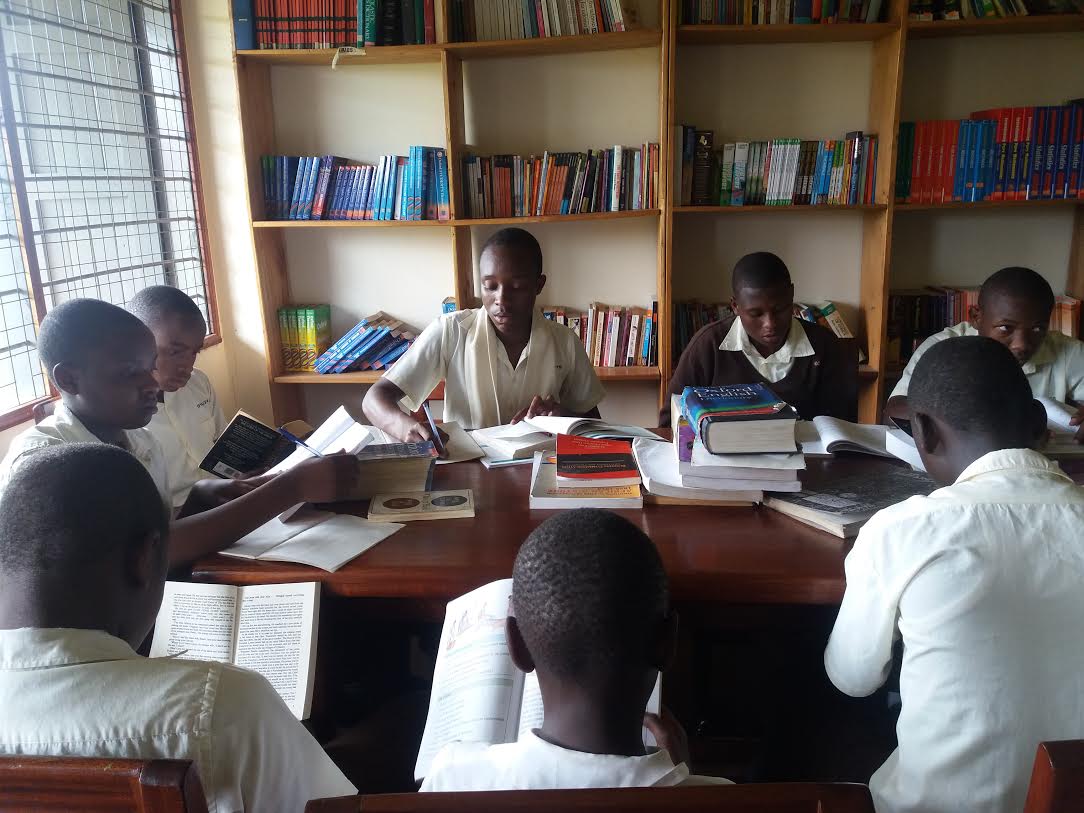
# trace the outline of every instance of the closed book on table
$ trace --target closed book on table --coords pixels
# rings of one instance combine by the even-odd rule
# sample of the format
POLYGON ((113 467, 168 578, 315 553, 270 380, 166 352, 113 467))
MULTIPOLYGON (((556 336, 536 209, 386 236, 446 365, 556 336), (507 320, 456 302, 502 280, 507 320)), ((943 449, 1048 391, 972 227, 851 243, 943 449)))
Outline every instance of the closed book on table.
POLYGON ((629 441, 592 438, 572 435, 558 434, 556 443, 557 455, 556 481, 560 487, 585 488, 640 485, 641 480, 632 451, 632 445, 629 441))
POLYGON ((556 478, 556 455, 536 451, 533 463, 529 504, 530 509, 558 509, 591 507, 613 509, 638 509, 644 506, 639 485, 619 486, 611 486, 596 488, 566 488, 559 485, 556 478))
POLYGON ((757 384, 710 387, 686 387, 682 395, 682 413, 694 428, 707 450, 714 454, 789 452, 797 451, 794 428, 797 417, 796 411, 762 384, 757 384))

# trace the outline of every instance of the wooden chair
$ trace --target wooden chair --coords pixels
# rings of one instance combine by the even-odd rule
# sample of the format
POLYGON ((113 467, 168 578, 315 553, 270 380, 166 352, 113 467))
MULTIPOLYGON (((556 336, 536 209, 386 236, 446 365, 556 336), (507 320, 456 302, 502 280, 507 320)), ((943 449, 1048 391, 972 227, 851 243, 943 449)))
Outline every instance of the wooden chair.
POLYGON ((1078 813, 1084 809, 1084 739, 1039 743, 1023 813, 1078 813))
POLYGON ((72 757, 10 756, 0 758, 0 811, 84 811, 91 813, 207 813, 207 804, 197 771, 192 762, 179 760, 145 760, 72 757))
POLYGON ((46 418, 52 415, 58 402, 59 398, 50 398, 50 399, 34 403, 31 410, 33 419, 35 424, 40 424, 46 418))
POLYGON ((873 813, 872 800, 867 786, 850 784, 781 783, 669 788, 631 788, 613 789, 394 794, 348 797, 311 801, 306 808, 306 813, 508 813, 585 813, 597 811, 620 811, 624 813, 740 813, 873 813))

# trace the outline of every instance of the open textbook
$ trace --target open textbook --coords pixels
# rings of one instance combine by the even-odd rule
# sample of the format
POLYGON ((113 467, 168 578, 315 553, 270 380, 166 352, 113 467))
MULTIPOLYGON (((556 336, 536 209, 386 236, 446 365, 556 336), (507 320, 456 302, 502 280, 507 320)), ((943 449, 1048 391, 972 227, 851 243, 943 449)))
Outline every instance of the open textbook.
POLYGON ((808 457, 830 457, 837 452, 857 452, 889 457, 893 455, 886 448, 887 426, 858 424, 828 416, 817 416, 811 421, 800 421, 796 427, 796 434, 803 453, 808 457))
POLYGON ((319 585, 315 582, 237 587, 226 585, 194 584, 169 581, 165 585, 163 600, 156 621, 150 653, 150 657, 169 657, 230 663, 263 675, 298 719, 308 718, 311 709, 320 595, 319 585))
POLYGON ((1084 457, 1084 444, 1076 443, 1075 436, 1080 427, 1071 425, 1070 421, 1078 413, 1075 408, 1050 398, 1042 397, 1038 399, 1046 411, 1048 429, 1050 433, 1050 437, 1040 451, 1054 459, 1075 458, 1084 457))
POLYGON ((650 430, 640 427, 605 423, 599 419, 549 416, 539 416, 516 423, 475 430, 473 436, 480 446, 492 457, 494 453, 503 460, 531 459, 536 451, 553 450, 556 445, 556 435, 562 434, 601 439, 631 439, 637 437, 657 438, 650 430))
MULTIPOLYGON (((449 602, 438 648, 428 715, 415 768, 415 777, 419 781, 425 777, 436 754, 452 741, 494 744, 514 742, 543 723, 543 704, 535 673, 525 674, 512 662, 505 636, 505 622, 510 613, 512 578, 488 584, 449 602)), ((658 682, 645 710, 658 714, 662 690, 658 682)), ((654 739, 644 739, 647 744, 654 745, 654 739)))

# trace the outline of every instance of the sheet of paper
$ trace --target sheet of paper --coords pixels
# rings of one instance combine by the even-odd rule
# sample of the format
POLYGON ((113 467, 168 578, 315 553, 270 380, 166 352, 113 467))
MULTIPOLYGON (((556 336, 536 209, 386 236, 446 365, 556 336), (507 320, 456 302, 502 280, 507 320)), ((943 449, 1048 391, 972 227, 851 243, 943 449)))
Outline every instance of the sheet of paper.
MULTIPOLYGON (((305 440, 307 444, 318 451, 327 454, 343 451, 355 454, 371 441, 372 437, 370 427, 357 423, 344 407, 341 406, 305 440)), ((312 457, 310 451, 299 447, 288 457, 268 472, 273 474, 285 471, 312 457)))
POLYGON ((785 470, 800 470, 805 469, 803 453, 748 454, 750 455, 732 454, 711 454, 697 438, 693 445, 691 460, 693 466, 701 466, 759 468, 785 470))
POLYGON ((256 559, 292 538, 329 519, 335 515, 329 512, 307 508, 297 512, 286 523, 276 517, 238 540, 235 544, 221 552, 225 555, 241 558, 256 559))
POLYGON ((468 461, 478 459, 486 455, 485 453, 473 437, 455 422, 439 424, 439 428, 448 434, 448 439, 445 444, 447 452, 447 457, 436 460, 437 465, 468 461))
POLYGON ((642 476, 646 481, 676 488, 682 488, 681 477, 679 472, 677 456, 674 451, 674 444, 667 442, 650 440, 637 437, 633 442, 634 455, 642 476))
POLYGON ((187 659, 232 662, 237 613, 238 593, 235 586, 173 582, 166 582, 161 606, 156 620, 150 653, 151 657, 167 656, 187 659))
POLYGON ((333 572, 401 529, 404 525, 397 523, 373 522, 348 514, 334 514, 331 518, 293 537, 260 556, 260 560, 301 563, 333 572))
POLYGON ((1070 433, 1075 434, 1078 428, 1071 425, 1070 421, 1076 414, 1077 410, 1059 401, 1045 397, 1037 398, 1046 410, 1048 427, 1054 433, 1070 433))
POLYGON ((886 434, 886 448, 889 454, 909 464, 916 470, 925 472, 925 468, 914 440, 901 429, 897 428, 889 428, 886 434))

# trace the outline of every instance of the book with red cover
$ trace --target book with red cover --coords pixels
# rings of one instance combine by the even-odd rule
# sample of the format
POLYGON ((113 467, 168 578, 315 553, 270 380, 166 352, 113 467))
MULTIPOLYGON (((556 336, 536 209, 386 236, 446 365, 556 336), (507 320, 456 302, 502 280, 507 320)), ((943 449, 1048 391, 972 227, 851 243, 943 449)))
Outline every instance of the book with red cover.
POLYGON ((639 485, 641 481, 632 451, 632 445, 630 441, 587 438, 579 436, 559 434, 556 442, 557 462, 556 480, 560 486, 590 488, 613 486, 639 485))

